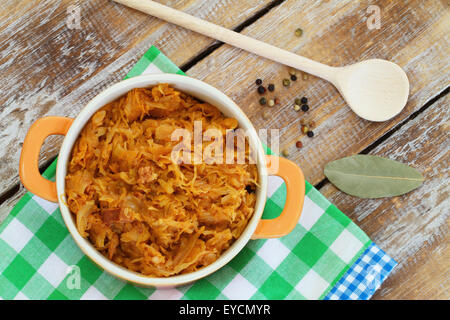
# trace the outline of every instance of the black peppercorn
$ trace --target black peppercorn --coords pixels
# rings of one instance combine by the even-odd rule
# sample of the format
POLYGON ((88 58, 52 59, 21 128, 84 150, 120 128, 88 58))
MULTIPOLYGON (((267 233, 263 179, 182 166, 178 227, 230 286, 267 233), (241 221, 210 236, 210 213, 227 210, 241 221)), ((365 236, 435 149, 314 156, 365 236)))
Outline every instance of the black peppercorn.
POLYGON ((273 92, 275 88, 274 84, 269 84, 268 86, 268 90, 272 92, 273 92))
POLYGON ((263 94, 267 91, 266 90, 263 86, 259 86, 258 89, 257 88, 259 94, 263 94))
POLYGON ((309 106, 307 104, 303 104, 301 107, 302 111, 307 112, 309 110, 309 106))
POLYGON ((306 97, 302 97, 301 99, 301 103, 303 104, 307 104, 308 100, 306 97))
POLYGON ((314 132, 312 131, 308 131, 307 134, 308 137, 312 138, 314 136, 314 132))
POLYGON ((290 78, 292 81, 296 81, 297 80, 297 76, 295 75, 291 75, 290 78))
POLYGON ((267 101, 266 100, 263 96, 259 101, 259 102, 261 105, 265 105, 267 101))
POLYGON ((259 85, 258 86, 262 84, 262 80, 260 79, 256 79, 255 83, 257 84, 255 85, 259 85))

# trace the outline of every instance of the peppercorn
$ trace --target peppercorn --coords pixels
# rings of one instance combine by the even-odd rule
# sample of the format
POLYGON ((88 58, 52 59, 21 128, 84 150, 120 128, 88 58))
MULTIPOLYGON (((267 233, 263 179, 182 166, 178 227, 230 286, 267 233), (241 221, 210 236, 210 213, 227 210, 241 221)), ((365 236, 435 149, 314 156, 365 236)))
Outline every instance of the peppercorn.
POLYGON ((309 130, 309 129, 306 125, 302 125, 301 128, 302 133, 306 134, 309 130))
POLYGON ((298 37, 301 37, 303 33, 303 30, 301 28, 297 28, 295 31, 295 35, 298 37))
POLYGON ((290 80, 288 79, 283 79, 283 86, 288 87, 290 84, 290 80))
POLYGON ((283 149, 282 151, 282 155, 286 157, 290 156, 289 155, 289 151, 287 149, 283 149))
POLYGON ((262 84, 262 80, 260 79, 256 79, 255 84, 256 82, 256 85, 260 86, 262 84))
POLYGON ((279 104, 280 102, 279 98, 275 98, 274 100, 275 104, 279 104))
POLYGON ((266 100, 263 96, 259 101, 259 102, 261 105, 265 105, 266 104, 266 100))
POLYGON ((312 138, 314 136, 314 132, 312 131, 308 131, 307 134, 308 137, 312 138))
POLYGON ((296 147, 298 148, 302 148, 302 146, 303 146, 301 141, 297 141, 296 143, 296 147))
POLYGON ((294 110, 297 111, 298 111, 302 108, 298 105, 296 103, 294 106, 294 110))
POLYGON ((262 115, 263 119, 266 120, 270 118, 270 112, 267 110, 265 110, 262 115))
POLYGON ((302 76, 302 78, 305 82, 308 78, 308 76, 305 72, 302 76))
POLYGON ((297 80, 297 76, 295 75, 291 75, 290 78, 292 81, 296 81, 297 80))
POLYGON ((274 100, 272 99, 271 98, 268 102, 268 106, 271 107, 273 107, 275 104, 274 100))
POLYGON ((292 68, 289 69, 289 74, 292 75, 296 75, 296 70, 292 68))
POLYGON ((302 111, 307 112, 309 110, 309 106, 307 104, 303 104, 301 107, 302 111))
POLYGON ((296 98, 295 100, 295 104, 299 105, 303 104, 302 103, 300 98, 296 98))
POLYGON ((273 92, 275 88, 274 84, 269 84, 268 86, 268 90, 272 92, 273 92))
POLYGON ((263 94, 267 91, 266 90, 263 86, 259 86, 258 89, 257 88, 259 94, 263 94))
POLYGON ((307 104, 308 100, 306 97, 302 97, 301 99, 301 103, 303 104, 307 104))

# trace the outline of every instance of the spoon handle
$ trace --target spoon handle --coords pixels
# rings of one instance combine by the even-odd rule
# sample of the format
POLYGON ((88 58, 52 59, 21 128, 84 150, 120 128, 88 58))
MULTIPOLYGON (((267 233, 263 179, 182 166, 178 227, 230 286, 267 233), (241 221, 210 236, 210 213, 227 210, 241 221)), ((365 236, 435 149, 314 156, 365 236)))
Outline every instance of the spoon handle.
POLYGON ((298 55, 233 31, 166 6, 149 0, 112 0, 114 1, 172 23, 194 31, 207 36, 258 55, 303 71, 327 80, 331 82, 335 82, 337 68, 326 65, 298 55))

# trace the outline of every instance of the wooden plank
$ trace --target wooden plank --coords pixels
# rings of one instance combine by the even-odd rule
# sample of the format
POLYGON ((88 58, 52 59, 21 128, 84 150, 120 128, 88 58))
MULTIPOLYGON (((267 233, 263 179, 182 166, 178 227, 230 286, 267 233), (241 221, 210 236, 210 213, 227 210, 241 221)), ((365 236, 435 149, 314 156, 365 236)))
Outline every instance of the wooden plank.
POLYGON ((281 146, 289 149, 291 159, 300 165, 311 183, 316 184, 323 179, 323 166, 334 159, 360 152, 398 123, 402 121, 449 85, 450 74, 448 29, 450 13, 440 1, 431 1, 424 5, 422 1, 376 1, 382 13, 380 30, 368 30, 366 9, 371 3, 364 1, 346 1, 308 2, 288 0, 274 9, 255 23, 243 30, 245 34, 277 46, 334 66, 345 65, 369 58, 382 58, 394 61, 404 68, 409 78, 411 87, 409 101, 402 113, 390 121, 380 123, 368 122, 356 116, 347 106, 335 88, 325 81, 309 76, 307 81, 297 80, 287 89, 281 85, 283 78, 288 78, 288 68, 232 47, 224 45, 188 71, 188 75, 204 80, 228 94, 246 113, 256 128, 280 128, 281 146), (278 96, 281 101, 280 105, 271 109, 271 117, 264 121, 262 114, 266 107, 261 107, 258 102, 259 98, 254 82, 257 77, 263 79, 265 84, 272 82, 276 85, 276 92, 264 95, 268 98, 278 96), (302 117, 316 122, 315 138, 300 137, 304 147, 298 150, 294 145, 300 136, 300 121, 302 117), (307 114, 293 111, 294 98, 304 96, 309 98, 311 110, 307 114), (293 31, 299 27, 303 28, 303 37, 297 38, 293 31))
POLYGON ((436 102, 416 118, 406 124, 370 153, 400 161, 416 168, 424 174, 426 180, 421 187, 403 196, 378 199, 361 199, 344 194, 329 183, 319 190, 360 226, 370 237, 375 242, 399 263, 389 278, 375 295, 374 299, 450 299, 450 252, 448 246, 450 242, 449 228, 450 224, 450 175, 448 170, 450 159, 450 138, 448 134, 450 117, 449 103, 450 99, 448 94, 436 102))
MULTIPOLYGON (((79 0, 49 1, 11 0, 0 3, 0 68, 2 75, 0 86, 0 176, 1 182, 0 195, 18 181, 18 161, 22 142, 29 127, 36 119, 45 115, 56 115, 75 116, 79 111, 92 97, 111 83, 119 81, 153 43, 178 65, 184 64, 216 41, 210 39, 109 1, 99 0, 83 1, 79 0), (66 21, 75 22, 67 11, 70 5, 78 6, 80 13, 80 29, 69 29, 66 21)), ((174 0, 163 2, 170 6, 191 13, 198 17, 215 22, 230 28, 234 28, 269 4, 270 0, 258 1, 223 0, 211 2, 195 0, 174 0)), ((42 163, 55 156, 59 148, 61 139, 51 137, 42 150, 42 163)))

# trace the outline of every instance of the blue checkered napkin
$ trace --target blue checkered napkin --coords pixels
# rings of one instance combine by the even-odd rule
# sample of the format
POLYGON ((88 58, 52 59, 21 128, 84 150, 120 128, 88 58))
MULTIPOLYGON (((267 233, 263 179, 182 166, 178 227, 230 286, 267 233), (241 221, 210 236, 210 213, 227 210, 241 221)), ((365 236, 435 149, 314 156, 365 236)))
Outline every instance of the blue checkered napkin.
POLYGON ((375 244, 373 242, 330 291, 324 299, 325 300, 368 300, 380 286, 397 264, 398 263, 389 256, 375 244))

